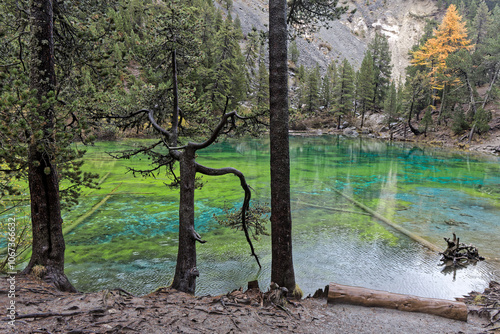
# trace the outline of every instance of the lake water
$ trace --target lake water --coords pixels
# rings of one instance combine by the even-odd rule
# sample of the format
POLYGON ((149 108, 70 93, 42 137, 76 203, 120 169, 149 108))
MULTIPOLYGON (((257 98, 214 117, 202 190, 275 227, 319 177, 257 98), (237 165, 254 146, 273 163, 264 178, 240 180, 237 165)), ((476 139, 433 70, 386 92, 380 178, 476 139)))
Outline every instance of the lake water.
MULTIPOLYGON (((451 299, 462 296, 472 290, 483 290, 490 280, 500 280, 500 160, 495 157, 474 156, 466 153, 448 153, 444 150, 421 147, 406 143, 392 143, 363 139, 350 139, 334 136, 290 137, 293 226, 293 253, 297 282, 306 295, 332 282, 421 296, 451 299), (340 194, 351 197, 444 250, 446 244, 443 239, 455 232, 465 244, 473 243, 488 260, 454 271, 448 271, 439 266, 439 255, 367 214, 340 194)), ((125 174, 126 166, 147 166, 148 159, 112 160, 105 152, 140 145, 144 140, 129 140, 115 143, 99 143, 89 151, 85 167, 103 174, 101 189, 87 193, 81 204, 65 215, 65 222, 69 225, 114 191, 102 205, 67 234, 66 273, 77 288, 86 291, 120 287, 139 295, 169 284, 173 277, 177 250, 178 208, 178 192, 165 186, 167 180, 163 174, 146 179, 125 174)), ((258 279, 262 290, 270 284, 270 237, 264 236, 254 245, 264 267, 259 270, 242 233, 219 226, 212 215, 222 213, 223 208, 241 204, 243 193, 236 177, 229 175, 221 177, 204 177, 205 186, 196 192, 196 229, 208 243, 197 245, 200 276, 197 281, 196 295, 221 294, 246 285, 248 281, 258 279)), ((269 146, 266 138, 221 142, 199 153, 199 162, 210 167, 232 166, 241 170, 254 190, 253 200, 269 202, 269 146)))

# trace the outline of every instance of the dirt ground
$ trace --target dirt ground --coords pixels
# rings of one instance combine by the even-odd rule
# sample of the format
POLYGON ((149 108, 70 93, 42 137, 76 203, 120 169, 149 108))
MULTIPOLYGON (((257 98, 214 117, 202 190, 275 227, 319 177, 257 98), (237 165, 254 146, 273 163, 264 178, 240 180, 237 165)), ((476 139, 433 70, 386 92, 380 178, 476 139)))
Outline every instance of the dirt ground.
POLYGON ((490 294, 479 293, 471 294, 468 299, 479 306, 470 305, 468 322, 464 322, 421 313, 412 313, 387 309, 335 304, 328 304, 325 298, 308 298, 281 308, 269 303, 264 295, 257 290, 237 291, 221 296, 192 296, 164 288, 142 297, 134 296, 120 289, 88 293, 64 293, 43 282, 27 277, 16 276, 15 297, 9 298, 10 282, 5 277, 0 280, 0 303, 2 310, 0 325, 0 333, 149 333, 363 333, 430 333, 500 333, 498 319, 500 312, 500 284, 496 283, 490 294), (9 308, 15 300, 15 323, 11 322, 9 308))

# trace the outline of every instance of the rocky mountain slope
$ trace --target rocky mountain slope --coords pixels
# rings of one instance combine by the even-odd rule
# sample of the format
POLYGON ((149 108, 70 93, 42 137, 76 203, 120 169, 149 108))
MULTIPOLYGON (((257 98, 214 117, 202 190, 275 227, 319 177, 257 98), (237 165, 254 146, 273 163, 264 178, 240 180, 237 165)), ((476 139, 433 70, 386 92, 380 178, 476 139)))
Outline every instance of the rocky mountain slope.
MULTIPOLYGON (((333 60, 340 62, 346 57, 354 67, 359 68, 367 46, 378 30, 388 37, 392 53, 393 71, 393 77, 397 79, 404 75, 404 68, 409 65, 408 52, 412 46, 416 44, 422 35, 426 19, 437 16, 438 12, 434 1, 430 0, 351 0, 347 2, 351 9, 358 9, 354 15, 345 14, 340 20, 331 23, 332 28, 328 30, 323 28, 312 36, 307 36, 296 41, 301 52, 299 62, 307 66, 313 66, 317 63, 324 68, 333 60)), ((260 30, 267 30, 269 0, 233 0, 233 17, 239 16, 242 26, 243 32, 247 33, 254 27, 260 30)))

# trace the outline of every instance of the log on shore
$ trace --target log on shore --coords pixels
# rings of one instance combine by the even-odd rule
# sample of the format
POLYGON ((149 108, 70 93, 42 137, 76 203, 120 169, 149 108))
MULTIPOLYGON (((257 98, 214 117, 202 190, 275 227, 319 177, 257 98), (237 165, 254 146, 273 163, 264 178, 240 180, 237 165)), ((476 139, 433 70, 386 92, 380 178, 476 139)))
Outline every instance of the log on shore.
POLYGON ((349 286, 333 283, 329 283, 328 302, 332 303, 359 305, 369 307, 378 307, 395 309, 410 312, 417 312, 430 314, 461 321, 467 321, 468 310, 466 304, 462 302, 430 298, 426 298, 389 292, 358 287, 349 286))

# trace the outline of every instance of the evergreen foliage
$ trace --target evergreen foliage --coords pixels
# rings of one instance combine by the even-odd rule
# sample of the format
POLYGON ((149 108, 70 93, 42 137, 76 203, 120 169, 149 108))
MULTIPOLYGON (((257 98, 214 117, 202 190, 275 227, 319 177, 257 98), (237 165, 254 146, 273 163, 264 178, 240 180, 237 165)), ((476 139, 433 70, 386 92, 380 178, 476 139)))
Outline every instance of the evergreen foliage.
POLYGON ((392 72, 391 57, 391 53, 390 51, 387 37, 377 32, 372 42, 368 45, 368 49, 370 52, 373 59, 373 87, 374 91, 373 98, 373 105, 378 108, 382 107, 388 90, 392 72))
POLYGON ((343 118, 346 119, 352 119, 352 113, 354 105, 354 99, 355 89, 354 82, 355 74, 353 69, 347 59, 344 59, 339 69, 339 75, 337 84, 335 88, 335 94, 337 98, 336 102, 336 106, 334 114, 338 120, 337 126, 339 129, 343 118))
MULTIPOLYGON (((106 88, 110 83, 106 76, 107 66, 111 61, 99 41, 100 32, 95 27, 100 23, 104 23, 102 18, 105 9, 98 5, 94 7, 83 6, 69 6, 64 3, 57 3, 54 8, 55 62, 56 85, 50 94, 42 97, 41 102, 36 96, 36 92, 29 86, 29 33, 30 25, 27 14, 29 10, 27 1, 4 1, 0 6, 0 24, 5 43, 2 43, 0 55, 0 111, 1 143, 0 160, 5 167, 3 171, 12 173, 16 179, 26 180, 28 164, 28 142, 33 141, 39 143, 38 150, 51 152, 51 158, 58 167, 61 184, 60 193, 63 207, 77 203, 82 187, 94 187, 97 175, 90 173, 83 173, 80 169, 83 163, 82 158, 85 152, 82 145, 75 145, 76 142, 87 144, 93 140, 90 130, 86 111, 93 103, 95 93, 106 88), (54 118, 52 132, 55 139, 50 145, 44 141, 43 116, 37 106, 52 108, 54 118), (82 17, 90 18, 83 22, 82 17)), ((0 191, 8 190, 7 186, 0 191)))
POLYGON ((339 19, 341 15, 347 12, 349 6, 339 6, 339 0, 287 0, 287 7, 288 11, 287 16, 287 22, 294 34, 302 35, 318 31, 321 25, 322 25, 329 29, 329 22, 339 19))
POLYGON ((300 54, 300 52, 298 48, 296 40, 294 38, 290 44, 290 60, 294 63, 296 64, 298 62, 300 54))
POLYGON ((357 78, 357 100, 361 114, 361 127, 363 127, 365 115, 372 107, 375 94, 375 71, 373 61, 373 57, 370 51, 367 51, 361 65, 357 78))

